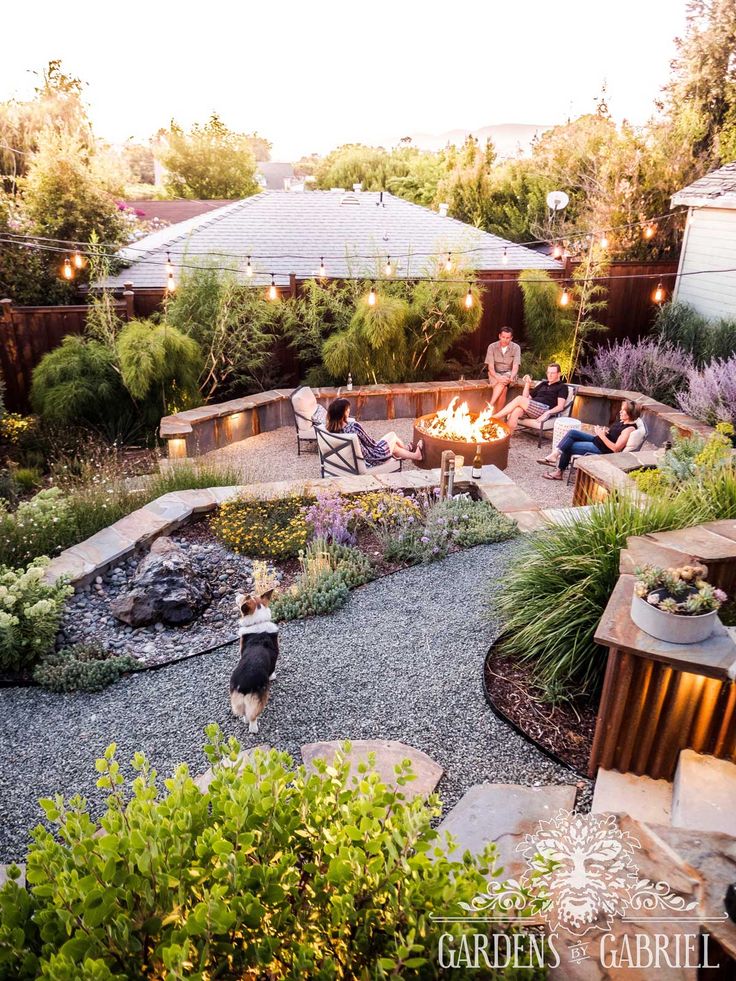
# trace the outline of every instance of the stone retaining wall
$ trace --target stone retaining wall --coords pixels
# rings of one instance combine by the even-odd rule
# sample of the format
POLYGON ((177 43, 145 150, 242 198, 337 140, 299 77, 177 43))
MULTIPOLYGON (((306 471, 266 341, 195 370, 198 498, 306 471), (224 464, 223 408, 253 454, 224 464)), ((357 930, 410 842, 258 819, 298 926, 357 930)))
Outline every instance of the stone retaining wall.
MULTIPOLYGON (((259 434, 295 424, 290 401, 291 389, 279 389, 224 402, 207 405, 164 417, 160 425, 160 435, 167 443, 168 457, 173 460, 191 458, 259 434)), ((314 388, 317 401, 325 407, 337 397, 349 397, 353 407, 353 416, 362 421, 413 418, 445 408, 455 395, 468 402, 471 411, 477 412, 486 406, 491 390, 486 380, 361 386, 348 392, 343 388, 314 388)), ((673 426, 685 434, 696 432, 710 433, 710 427, 672 408, 636 392, 580 386, 577 392, 572 415, 585 423, 607 425, 616 418, 622 401, 630 398, 640 405, 651 443, 660 446, 666 441, 673 426)), ((521 385, 512 387, 509 398, 521 392, 521 385)))

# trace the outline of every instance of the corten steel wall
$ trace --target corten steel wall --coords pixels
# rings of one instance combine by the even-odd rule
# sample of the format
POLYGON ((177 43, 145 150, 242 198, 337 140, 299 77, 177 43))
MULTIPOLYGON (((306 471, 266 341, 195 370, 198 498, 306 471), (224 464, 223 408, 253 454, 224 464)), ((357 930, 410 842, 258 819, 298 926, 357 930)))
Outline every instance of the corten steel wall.
MULTIPOLYGON (((1 300, 0 305, 0 364, 5 382, 5 406, 13 411, 28 410, 32 371, 44 355, 59 346, 65 336, 82 333, 86 319, 87 305, 40 307, 16 307, 6 300, 1 300)), ((126 306, 123 301, 114 303, 119 315, 125 316, 126 306)))

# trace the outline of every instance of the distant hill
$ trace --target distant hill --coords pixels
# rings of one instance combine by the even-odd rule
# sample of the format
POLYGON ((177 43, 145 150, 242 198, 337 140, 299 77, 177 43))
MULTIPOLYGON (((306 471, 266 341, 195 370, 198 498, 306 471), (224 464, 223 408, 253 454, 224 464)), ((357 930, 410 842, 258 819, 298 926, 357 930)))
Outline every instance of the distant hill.
MULTIPOLYGON (((472 130, 454 129, 437 134, 419 133, 409 133, 413 145, 421 149, 436 151, 450 143, 460 146, 471 132, 483 145, 487 138, 491 137, 499 156, 504 158, 527 154, 535 136, 551 128, 551 125, 510 123, 510 124, 491 125, 472 130)), ((399 143, 397 138, 392 144, 399 143)))

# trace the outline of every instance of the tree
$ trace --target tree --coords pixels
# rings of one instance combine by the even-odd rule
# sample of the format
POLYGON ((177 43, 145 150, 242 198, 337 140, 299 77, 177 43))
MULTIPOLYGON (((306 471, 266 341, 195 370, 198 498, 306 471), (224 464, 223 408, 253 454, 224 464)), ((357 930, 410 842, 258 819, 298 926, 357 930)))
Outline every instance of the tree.
POLYGON ((167 171, 165 182, 169 196, 197 199, 238 199, 257 193, 260 188, 255 178, 255 159, 251 144, 252 137, 230 131, 214 112, 204 125, 195 124, 189 133, 185 133, 176 123, 172 124, 162 143, 161 160, 167 171))

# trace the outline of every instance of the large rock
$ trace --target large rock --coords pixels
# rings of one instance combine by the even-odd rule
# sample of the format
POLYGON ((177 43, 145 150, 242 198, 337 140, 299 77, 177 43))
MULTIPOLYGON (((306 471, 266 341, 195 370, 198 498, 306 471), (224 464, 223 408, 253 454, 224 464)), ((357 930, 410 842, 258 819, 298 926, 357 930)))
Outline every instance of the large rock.
POLYGON ((131 587, 111 603, 111 612, 120 620, 134 627, 146 626, 159 621, 172 626, 188 624, 201 614, 212 599, 212 594, 207 580, 196 572, 184 551, 167 537, 161 537, 154 542, 149 553, 139 565, 131 587))

